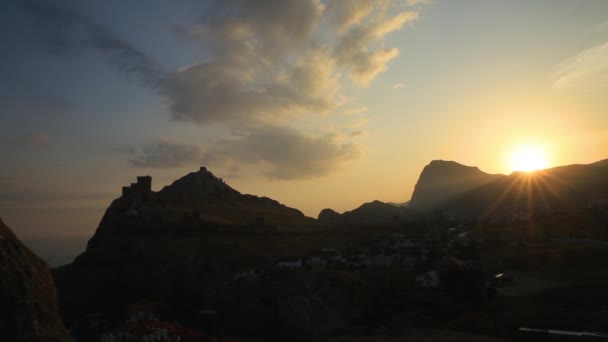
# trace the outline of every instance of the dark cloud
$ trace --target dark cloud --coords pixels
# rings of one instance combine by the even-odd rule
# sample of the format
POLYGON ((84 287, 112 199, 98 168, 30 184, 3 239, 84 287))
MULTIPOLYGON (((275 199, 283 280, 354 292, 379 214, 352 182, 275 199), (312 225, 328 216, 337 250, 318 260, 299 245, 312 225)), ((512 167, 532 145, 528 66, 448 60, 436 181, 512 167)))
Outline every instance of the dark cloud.
POLYGON ((42 1, 26 0, 19 2, 21 7, 29 12, 35 18, 46 43, 52 51, 65 54, 70 53, 78 53, 84 50, 92 48, 105 55, 111 64, 130 78, 145 85, 155 85, 162 76, 162 73, 155 63, 149 59, 147 55, 137 49, 106 28, 98 24, 86 16, 61 5, 56 5, 49 1, 42 1))
POLYGON ((254 123, 281 122, 298 115, 311 112, 319 114, 328 112, 336 108, 340 100, 337 96, 339 85, 333 69, 333 62, 324 50, 313 50, 300 57, 294 66, 282 74, 271 77, 259 74, 265 70, 255 71, 255 66, 244 66, 223 62, 214 62, 198 64, 174 73, 162 82, 163 93, 172 101, 170 107, 174 119, 202 123, 223 123, 233 126, 246 126, 254 123))
POLYGON ((183 144, 160 140, 159 141, 146 145, 140 155, 130 160, 130 164, 135 167, 144 168, 172 168, 186 166, 196 164, 200 164, 204 156, 204 152, 203 148, 197 145, 183 144))
POLYGON ((223 162, 235 162, 239 164, 254 164, 259 163, 268 165, 269 169, 265 172, 270 178, 283 179, 303 179, 324 176, 337 169, 345 162, 358 158, 361 152, 360 146, 354 143, 341 141, 338 136, 331 134, 325 134, 317 136, 307 135, 288 127, 280 126, 268 126, 252 130, 229 139, 222 140, 215 149, 210 152, 206 159, 211 163, 215 163, 219 165, 223 162))

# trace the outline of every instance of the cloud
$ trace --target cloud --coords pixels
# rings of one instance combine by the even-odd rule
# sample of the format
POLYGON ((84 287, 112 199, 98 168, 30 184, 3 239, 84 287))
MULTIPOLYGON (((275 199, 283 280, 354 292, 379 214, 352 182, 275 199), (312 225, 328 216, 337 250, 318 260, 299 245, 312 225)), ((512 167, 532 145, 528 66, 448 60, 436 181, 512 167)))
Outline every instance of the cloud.
POLYGON ((56 5, 46 1, 34 1, 27 0, 19 2, 19 5, 33 16, 43 35, 46 44, 52 51, 62 54, 76 54, 91 48, 103 54, 113 66, 133 80, 145 85, 155 85, 162 76, 162 72, 148 56, 125 41, 113 32, 98 24, 86 16, 68 8, 56 5))
POLYGON ((368 124, 372 121, 372 119, 368 117, 358 117, 349 123, 344 126, 347 128, 352 129, 356 129, 364 126, 368 124))
POLYGON ((229 162, 252 164, 261 163, 268 166, 266 174, 269 178, 286 180, 293 179, 306 179, 324 176, 340 168, 343 163, 350 161, 359 157, 361 153, 361 145, 349 142, 343 142, 336 134, 307 135, 289 127, 281 126, 267 126, 243 133, 230 138, 220 141, 216 148, 210 152, 206 159, 208 162, 218 164, 229 162))
POLYGON ((122 154, 133 155, 137 153, 137 150, 135 146, 128 144, 116 144, 112 146, 111 145, 111 150, 122 154))
POLYGON ((0 138, 0 144, 12 146, 23 147, 33 147, 46 146, 51 142, 51 138, 48 132, 38 132, 28 135, 9 137, 0 138))
POLYGON ((364 137, 368 136, 368 133, 364 131, 360 131, 354 131, 350 133, 349 132, 349 137, 355 138, 356 137, 364 137))
POLYGON ((405 87, 405 84, 403 83, 397 83, 393 85, 392 88, 394 90, 400 89, 405 87))
POLYGON ((368 109, 367 107, 359 107, 357 108, 347 108, 342 110, 341 113, 343 115, 348 116, 365 113, 366 111, 367 113, 368 109))
POLYGON ((167 100, 169 115, 173 120, 205 125, 218 125, 235 134, 205 146, 209 152, 205 155, 202 147, 161 141, 145 146, 142 152, 129 162, 136 167, 180 167, 205 158, 236 162, 267 163, 269 177, 282 179, 307 178, 324 175, 336 169, 343 163, 359 156, 360 146, 353 143, 343 143, 340 136, 322 133, 323 127, 310 128, 309 133, 300 132, 293 123, 311 116, 362 113, 364 108, 341 109, 347 98, 344 92, 350 79, 360 86, 366 86, 387 69, 390 62, 399 55, 399 49, 383 46, 385 36, 400 29, 417 18, 417 11, 401 11, 397 0, 210 0, 206 12, 196 22, 175 27, 176 34, 202 49, 201 58, 190 65, 168 72, 162 71, 150 57, 108 29, 98 24, 88 17, 66 7, 31 1, 24 5, 37 19, 44 31, 48 46, 59 53, 68 54, 90 49, 97 51, 130 79, 152 88, 167 100))
POLYGON ((317 114, 328 113, 339 106, 341 99, 338 93, 339 85, 333 67, 333 61, 324 49, 315 49, 304 54, 288 69, 269 76, 270 71, 263 68, 258 71, 255 65, 241 65, 224 61, 200 63, 178 71, 168 76, 162 83, 162 91, 171 101, 170 107, 173 119, 183 121, 191 121, 202 124, 211 123, 222 123, 241 126, 263 122, 277 123, 296 116, 312 112, 317 114))
POLYGON ((196 145, 176 143, 163 140, 159 140, 145 146, 140 154, 129 161, 132 166, 140 168, 173 168, 198 164, 200 165, 204 156, 204 149, 200 146, 196 145))
POLYGON ((412 7, 420 5, 428 4, 432 2, 431 0, 406 0, 406 5, 412 7))
POLYGON ((380 42, 388 33, 399 30, 406 23, 417 18, 416 12, 408 11, 386 17, 393 0, 329 0, 325 5, 319 0, 270 0, 258 2, 240 0, 212 1, 212 10, 195 25, 178 27, 179 34, 200 45, 208 57, 204 60, 170 74, 161 83, 161 91, 169 100, 172 117, 176 120, 191 121, 203 124, 218 123, 241 126, 255 124, 284 124, 294 116, 332 113, 343 104, 345 97, 342 93, 341 75, 344 71, 359 84, 366 85, 387 68, 390 61, 398 55, 398 50, 393 48, 370 49, 370 45, 380 42), (335 32, 323 31, 324 24, 337 28, 335 32))
POLYGON ((381 48, 374 50, 370 50, 369 46, 373 43, 381 40, 388 34, 402 28, 405 23, 413 21, 417 18, 417 12, 406 11, 398 14, 390 18, 385 18, 385 14, 381 13, 374 19, 362 25, 354 27, 338 39, 334 51, 334 55, 339 65, 343 66, 347 69, 352 80, 360 85, 366 85, 388 68, 388 63, 393 59, 399 55, 399 50, 395 48, 381 48))
POLYGON ((557 89, 561 89, 569 87, 575 87, 589 89, 604 89, 608 84, 608 42, 604 43, 583 51, 575 56, 560 63, 555 69, 553 87, 557 89))
POLYGON ((341 33, 360 23, 372 13, 375 7, 385 7, 390 1, 351 0, 332 0, 328 2, 327 8, 327 12, 333 23, 341 33))

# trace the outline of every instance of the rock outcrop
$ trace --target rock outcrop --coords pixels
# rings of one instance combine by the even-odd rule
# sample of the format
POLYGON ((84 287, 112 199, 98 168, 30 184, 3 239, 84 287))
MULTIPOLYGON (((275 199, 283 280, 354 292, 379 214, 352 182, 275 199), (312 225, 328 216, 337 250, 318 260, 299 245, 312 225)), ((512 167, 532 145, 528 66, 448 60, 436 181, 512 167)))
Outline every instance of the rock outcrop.
POLYGON ((452 161, 434 160, 424 168, 415 187, 409 206, 410 208, 423 211, 430 211, 435 209, 444 202, 455 196, 489 183, 505 176, 499 175, 493 175, 483 172, 476 167, 466 166, 452 161))
POLYGON ((68 334, 60 318, 56 292, 50 273, 45 262, 38 257, 20 242, 12 231, 0 220, 0 337, 1 341, 47 341, 51 342, 68 341, 68 334))

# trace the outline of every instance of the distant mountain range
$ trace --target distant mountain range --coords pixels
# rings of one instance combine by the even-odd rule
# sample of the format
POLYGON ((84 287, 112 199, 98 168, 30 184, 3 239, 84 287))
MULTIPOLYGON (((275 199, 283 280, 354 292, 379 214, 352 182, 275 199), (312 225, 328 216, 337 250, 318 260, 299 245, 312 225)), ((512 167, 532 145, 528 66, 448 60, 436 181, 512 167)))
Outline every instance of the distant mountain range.
POLYGON ((510 175, 494 175, 485 173, 475 167, 466 166, 450 161, 434 161, 425 167, 415 188, 409 208, 423 211, 444 211, 456 217, 465 218, 489 217, 521 213, 536 215, 574 210, 588 207, 608 199, 608 159, 591 164, 563 166, 528 173, 524 172, 515 172, 510 175))

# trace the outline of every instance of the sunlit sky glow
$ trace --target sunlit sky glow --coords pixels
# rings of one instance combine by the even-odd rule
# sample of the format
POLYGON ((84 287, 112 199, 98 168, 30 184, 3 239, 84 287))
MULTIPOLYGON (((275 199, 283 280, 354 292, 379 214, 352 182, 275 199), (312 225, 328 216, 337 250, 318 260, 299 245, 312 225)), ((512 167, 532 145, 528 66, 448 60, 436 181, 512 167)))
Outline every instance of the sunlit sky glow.
POLYGON ((521 146, 517 148, 511 153, 510 160, 511 171, 522 171, 527 172, 539 170, 547 168, 549 164, 548 158, 545 151, 539 146, 528 145, 524 146, 521 146))
POLYGON ((408 201, 422 168, 433 159, 454 160, 493 173, 596 161, 608 158, 608 1, 599 0, 484 1, 412 0, 266 0, 102 1, 8 1, 0 12, 0 36, 4 46, 0 50, 0 215, 20 236, 91 235, 111 200, 119 196, 121 186, 132 182, 137 175, 151 174, 155 191, 203 164, 239 191, 272 197, 315 218, 323 207, 343 212, 375 199, 394 202, 408 201))

